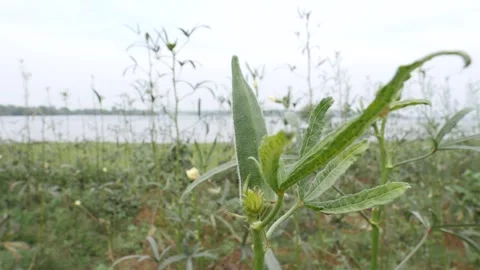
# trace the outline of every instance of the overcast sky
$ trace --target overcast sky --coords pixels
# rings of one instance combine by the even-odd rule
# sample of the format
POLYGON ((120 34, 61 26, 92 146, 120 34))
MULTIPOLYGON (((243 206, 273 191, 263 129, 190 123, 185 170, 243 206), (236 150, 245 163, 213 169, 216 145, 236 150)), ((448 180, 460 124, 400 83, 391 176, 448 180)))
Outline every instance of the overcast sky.
MULTIPOLYGON (((95 87, 105 98, 105 105, 109 107, 120 101, 119 95, 125 92, 137 97, 130 84, 133 77, 123 77, 122 72, 131 63, 126 48, 138 38, 125 25, 139 25, 143 31, 166 27, 172 37, 179 33, 175 27, 189 28, 201 24, 209 25, 211 29, 202 29, 195 33, 185 51, 185 57, 191 56, 203 65, 196 71, 187 68, 182 75, 184 80, 212 80, 220 84, 229 85, 231 55, 238 55, 242 63, 248 62, 253 66, 266 65, 265 79, 260 85, 260 96, 263 101, 268 96, 285 94, 290 84, 296 92, 306 88, 302 79, 287 72, 285 64, 306 65, 300 50, 301 43, 292 33, 303 30, 302 22, 297 17, 297 8, 312 10, 312 26, 319 24, 319 28, 313 28, 313 43, 321 48, 313 57, 332 57, 335 51, 341 51, 343 59, 342 65, 349 71, 353 95, 365 95, 365 77, 370 76, 372 80, 385 82, 392 76, 398 64, 405 64, 432 51, 461 49, 466 51, 473 57, 473 66, 462 71, 460 59, 447 57, 431 62, 431 74, 441 81, 444 76, 451 76, 450 84, 457 99, 462 103, 467 99, 467 81, 480 79, 480 37, 478 28, 480 24, 480 0, 447 0, 400 1, 372 0, 301 1, 281 0, 263 1, 177 0, 173 1, 151 0, 128 1, 124 0, 41 0, 0 0, 0 104, 24 104, 19 59, 24 59, 27 70, 33 74, 30 81, 31 105, 47 104, 46 87, 50 87, 54 105, 61 105, 60 91, 67 88, 72 96, 70 102, 72 107, 92 107, 91 75, 95 75, 95 87)), ((214 109, 218 107, 207 92, 202 92, 183 103, 183 109, 192 109, 197 97, 203 97, 204 106, 214 109)), ((314 96, 318 99, 327 93, 319 88, 314 96)), ((218 95, 228 94, 223 89, 218 95)), ((413 91, 410 96, 421 96, 413 91)))

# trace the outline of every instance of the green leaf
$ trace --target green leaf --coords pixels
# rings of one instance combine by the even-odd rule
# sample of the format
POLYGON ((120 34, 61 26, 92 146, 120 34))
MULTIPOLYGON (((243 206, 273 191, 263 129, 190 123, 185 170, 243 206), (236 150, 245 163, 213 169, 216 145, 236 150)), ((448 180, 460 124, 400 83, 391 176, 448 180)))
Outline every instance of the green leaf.
POLYGON ((465 142, 473 140, 480 140, 480 134, 476 134, 472 135, 456 139, 451 140, 444 142, 441 143, 441 147, 444 146, 449 146, 454 145, 465 142))
POLYGON ((267 248, 267 249, 265 253, 265 265, 266 265, 268 270, 280 270, 282 269, 280 264, 278 260, 274 254, 271 248, 267 248))
POLYGON ((190 184, 185 190, 182 195, 179 201, 183 201, 186 195, 189 193, 199 185, 209 179, 213 176, 217 174, 225 171, 235 167, 237 166, 237 164, 236 160, 232 160, 212 169, 208 171, 190 184))
MULTIPOLYGON (((368 149, 368 141, 364 140, 351 146, 344 151, 336 158, 328 163, 324 169, 318 173, 308 189, 303 190, 307 190, 303 198, 302 198, 304 202, 309 202, 313 201, 319 197, 333 185, 341 175, 345 173, 348 168, 352 165, 361 154, 368 149)), ((303 183, 306 181, 302 181, 299 183, 303 183)))
POLYGON ((343 196, 337 199, 323 202, 313 202, 305 203, 305 206, 314 210, 329 214, 340 214, 361 211, 375 206, 387 204, 402 195, 411 186, 407 183, 401 182, 391 182, 386 184, 375 187, 375 188, 363 190, 357 193, 343 196))
POLYGON ((188 258, 186 264, 186 268, 184 269, 189 270, 194 270, 193 265, 193 263, 192 258, 188 258))
POLYGON ((210 162, 210 160, 215 149, 217 145, 217 141, 218 137, 216 136, 213 143, 212 144, 207 155, 205 159, 205 164, 209 164, 210 162))
POLYGON ((111 268, 106 268, 109 269, 115 269, 114 267, 124 261, 132 259, 137 259, 137 261, 139 261, 143 259, 151 259, 151 256, 147 255, 127 255, 117 260, 112 264, 111 268))
POLYGON ((159 266, 158 267, 159 270, 163 270, 164 269, 169 265, 173 263, 179 262, 183 260, 187 260, 188 259, 188 255, 182 254, 178 255, 175 255, 168 258, 161 262, 159 266))
POLYGON ((259 105, 255 95, 250 87, 247 83, 242 73, 237 56, 233 56, 231 61, 232 71, 232 106, 234 129, 234 138, 236 154, 236 158, 238 162, 239 184, 239 190, 242 186, 241 182, 246 180, 248 175, 251 176, 249 186, 259 186, 264 193, 265 198, 268 200, 274 199, 273 189, 272 191, 262 179, 261 175, 256 166, 248 157, 252 157, 258 160, 259 158, 258 149, 262 141, 263 137, 267 135, 267 131, 265 122, 262 111, 259 105))
POLYGON ((276 192, 278 188, 278 176, 280 156, 282 155, 285 146, 289 144, 293 136, 292 134, 288 134, 283 131, 279 131, 276 135, 269 136, 265 136, 262 141, 261 145, 259 149, 260 162, 263 176, 265 180, 271 188, 276 192))
POLYGON ((412 215, 418 219, 426 229, 429 229, 431 227, 428 218, 427 218, 423 216, 417 211, 409 211, 412 215))
MULTIPOLYGON (((313 152, 324 147, 335 138, 336 135, 341 132, 347 128, 349 124, 357 120, 358 116, 352 119, 347 121, 346 123, 335 130, 329 133, 316 145, 315 144, 315 148, 309 150, 308 152, 313 152)), ((308 191, 308 185, 306 185, 306 183, 310 183, 309 178, 310 177, 306 178, 303 178, 301 181, 302 183, 299 182, 299 192, 300 198, 303 198, 305 193, 308 191)), ((295 164, 296 163, 292 164, 289 164, 288 168, 290 169, 290 170, 287 171, 291 171, 291 167, 292 169, 295 164)), ((281 184, 286 180, 286 176, 282 177, 284 178, 279 178, 283 181, 280 182, 281 184)))
POLYGON ((437 149, 440 150, 467 150, 471 151, 480 152, 480 146, 461 145, 450 145, 448 146, 442 146, 437 149))
POLYGON ((154 238, 150 236, 146 236, 148 237, 146 238, 149 243, 153 253, 157 261, 161 259, 157 244, 154 238))
POLYGON ((342 130, 326 143, 321 142, 316 145, 294 164, 286 179, 280 186, 280 190, 285 190, 312 173, 321 168, 334 158, 363 134, 363 133, 380 114, 384 112, 386 108, 390 108, 390 104, 396 98, 403 87, 405 81, 410 80, 410 73, 428 61, 440 55, 454 55, 461 56, 467 67, 471 62, 470 57, 465 53, 457 51, 443 51, 431 54, 408 65, 399 67, 396 73, 389 83, 384 86, 377 92, 375 100, 371 103, 359 117, 345 127, 341 127, 342 130))
POLYGON ((463 241, 469 246, 478 254, 480 254, 480 246, 473 240, 467 236, 463 235, 464 234, 457 233, 453 231, 445 229, 440 229, 442 232, 450 234, 453 236, 454 236, 463 241))
POLYGON ((302 143, 300 154, 302 156, 315 145, 317 144, 320 139, 321 134, 323 130, 325 123, 326 114, 328 110, 332 105, 334 101, 333 97, 328 97, 321 100, 319 104, 314 109, 310 116, 307 129, 302 143))
POLYGON ((474 109, 471 108, 466 108, 461 110, 456 113, 448 120, 446 122, 439 131, 436 136, 435 140, 437 144, 440 144, 443 139, 458 123, 458 122, 474 109))
POLYGON ((194 140, 194 146, 198 155, 200 166, 201 167, 203 167, 205 163, 204 160, 203 152, 200 147, 196 140, 194 140))
POLYGON ((390 107, 390 111, 395 111, 406 107, 420 105, 426 105, 431 106, 431 102, 429 100, 425 99, 406 99, 404 100, 396 101, 391 103, 390 107))
POLYGON ((207 251, 202 251, 204 252, 198 252, 193 254, 192 257, 193 258, 204 258, 213 259, 213 260, 217 258, 217 256, 216 255, 211 253, 207 251))

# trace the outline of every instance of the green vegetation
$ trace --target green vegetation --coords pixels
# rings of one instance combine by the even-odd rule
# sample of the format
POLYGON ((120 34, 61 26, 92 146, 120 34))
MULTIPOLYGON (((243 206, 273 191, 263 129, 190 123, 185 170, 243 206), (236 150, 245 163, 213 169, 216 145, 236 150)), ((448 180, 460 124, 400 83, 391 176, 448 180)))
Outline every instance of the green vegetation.
MULTIPOLYGON (((297 104, 290 88, 284 98, 270 98, 284 108, 277 112, 283 125, 281 131, 269 133, 258 98, 258 83, 264 73, 247 65, 248 76, 242 73, 238 58, 234 56, 231 63, 232 81, 229 117, 233 117, 235 136, 231 140, 202 143, 182 133, 179 127, 179 104, 194 91, 213 92, 208 82, 191 83, 191 92, 183 93, 178 87, 180 70, 189 67, 193 73, 197 67, 192 59, 182 59, 182 49, 201 27, 180 30, 180 38, 174 39, 166 30, 136 33, 148 64, 142 70, 134 84, 146 110, 141 112, 150 120, 143 143, 102 141, 105 129, 101 116, 94 126, 98 141, 60 142, 32 142, 28 119, 34 114, 42 117, 43 128, 60 132, 47 124, 49 116, 60 112, 34 109, 28 106, 28 87, 25 87, 26 102, 22 113, 26 120, 24 141, 0 143, 0 269, 265 269, 343 269, 478 269, 480 265, 480 167, 480 124, 467 131, 459 126, 474 109, 468 108, 445 112, 442 118, 432 117, 430 108, 435 107, 429 95, 405 98, 405 83, 426 62, 436 57, 450 55, 460 57, 467 67, 471 61, 467 53, 446 51, 432 54, 399 68, 392 80, 375 89, 375 96, 357 108, 339 85, 340 97, 324 97, 318 101, 313 96, 314 63, 309 38, 306 43, 308 99, 304 108, 294 113, 297 104), (424 127, 412 123, 414 133, 426 128, 428 136, 415 136, 414 141, 387 135, 396 127, 391 119, 396 111, 420 110, 427 121, 424 127), (160 143, 159 131, 167 132, 172 143, 160 143), (160 123, 155 112, 164 112, 170 121, 160 123), (162 99, 163 95, 170 95, 173 105, 162 99), (156 69, 161 67, 166 75, 158 77, 156 69), (303 118, 308 125, 306 129, 301 126, 303 118), (333 115, 339 116, 340 122, 334 121, 333 115)), ((118 109, 125 137, 133 136, 128 112, 136 111, 126 105, 118 109)), ((91 87, 98 106, 90 112, 104 116, 103 97, 91 87)), ((311 12, 299 16, 306 22, 307 33, 311 12)), ((67 119, 74 111, 64 110, 67 119)), ((198 115, 203 116, 199 100, 198 115)), ((425 87, 425 77, 420 77, 421 84, 425 87)))

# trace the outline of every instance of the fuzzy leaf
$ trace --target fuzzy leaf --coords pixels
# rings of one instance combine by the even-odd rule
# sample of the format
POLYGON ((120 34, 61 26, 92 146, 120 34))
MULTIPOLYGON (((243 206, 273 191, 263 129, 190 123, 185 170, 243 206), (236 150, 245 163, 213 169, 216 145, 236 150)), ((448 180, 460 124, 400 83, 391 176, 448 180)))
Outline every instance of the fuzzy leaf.
POLYGON ((350 123, 340 132, 336 133, 334 138, 327 143, 319 147, 323 143, 321 142, 316 145, 299 160, 293 166, 286 179, 280 186, 280 190, 285 190, 312 173, 324 166, 350 145, 363 134, 363 133, 370 125, 386 108, 390 108, 390 103, 395 100, 402 88, 405 82, 411 77, 410 73, 428 61, 438 56, 445 55, 454 55, 461 56, 467 67, 471 62, 470 57, 465 53, 457 51, 442 51, 436 53, 430 54, 425 57, 405 66, 400 66, 391 81, 380 89, 377 93, 375 99, 356 120, 350 123))
POLYGON ((321 134, 323 130, 325 123, 326 114, 328 110, 332 105, 334 101, 334 99, 330 97, 322 99, 311 114, 309 120, 308 125, 302 144, 300 154, 302 156, 315 145, 319 142, 321 134))
MULTIPOLYGON (((352 165, 361 154, 368 149, 368 141, 364 140, 349 147, 336 158, 328 163, 324 169, 317 174, 310 186, 307 190, 303 198, 302 198, 304 202, 309 202, 313 201, 319 197, 333 185, 341 175, 345 173, 348 168, 352 165)), ((301 181, 301 183, 305 181, 301 181)))
POLYGON ((420 105, 426 105, 431 106, 431 102, 429 100, 423 99, 406 99, 404 100, 396 101, 391 103, 390 107, 390 111, 395 111, 406 107, 420 105))
POLYGON ((257 186, 261 188, 267 200, 274 199, 274 195, 272 190, 266 184, 262 179, 261 175, 256 166, 249 158, 252 157, 257 160, 259 159, 258 149, 262 141, 263 137, 267 135, 267 130, 263 114, 255 95, 250 87, 247 83, 242 73, 237 56, 233 56, 231 61, 232 75, 232 107, 234 128, 236 157, 238 163, 239 185, 240 190, 242 187, 242 182, 246 180, 248 175, 250 175, 250 186, 257 186))
POLYGON ((269 136, 265 136, 262 141, 261 145, 259 149, 260 162, 264 179, 273 190, 277 192, 278 186, 278 176, 280 156, 282 155, 285 146, 290 142, 292 138, 292 134, 288 134, 283 131, 279 131, 276 135, 269 136))
POLYGON ((359 211, 374 207, 375 206, 387 204, 405 193, 405 191, 411 186, 407 183, 401 182, 392 182, 370 189, 366 189, 354 194, 343 196, 337 199, 323 202, 313 202, 305 203, 306 207, 328 214, 341 214, 359 211))
POLYGON ((446 122, 439 131, 436 136, 435 140, 437 144, 440 144, 443 139, 458 123, 458 122, 474 109, 471 108, 466 108, 461 110, 456 113, 448 120, 446 122))

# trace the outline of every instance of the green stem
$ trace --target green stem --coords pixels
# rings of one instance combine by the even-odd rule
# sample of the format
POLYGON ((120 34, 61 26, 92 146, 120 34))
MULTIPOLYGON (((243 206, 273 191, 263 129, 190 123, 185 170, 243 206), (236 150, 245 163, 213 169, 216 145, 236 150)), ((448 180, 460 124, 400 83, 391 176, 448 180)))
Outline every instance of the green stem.
POLYGON ((254 255, 254 270, 264 270, 265 243, 266 238, 265 235, 265 227, 272 221, 279 211, 282 205, 284 197, 284 192, 278 194, 277 204, 276 202, 274 209, 272 209, 264 220, 251 222, 250 227, 252 232, 254 255))
MULTIPOLYGON (((371 224, 372 228, 371 237, 371 242, 372 248, 370 270, 376 270, 378 267, 378 263, 380 240, 380 226, 382 211, 382 207, 375 207, 372 212, 371 224)), ((391 170, 391 166, 389 166, 389 159, 386 145, 385 140, 385 136, 386 118, 383 118, 381 124, 380 131, 377 125, 373 125, 374 131, 379 143, 380 151, 381 179, 380 181, 382 185, 388 182, 388 177, 391 170)))
POLYGON ((262 229, 269 225, 279 211, 282 205, 284 196, 284 193, 279 193, 278 196, 277 202, 275 205, 274 209, 271 210, 273 211, 270 211, 267 217, 263 220, 261 222, 258 226, 260 226, 262 229))
POLYGON ((287 219, 299 208, 303 205, 303 201, 299 201, 283 215, 273 223, 267 231, 266 235, 267 239, 269 239, 278 226, 287 219))
POLYGON ((264 235, 264 229, 265 228, 261 227, 259 228, 250 230, 252 231, 252 233, 254 249, 254 270, 264 270, 264 258, 265 254, 264 235))
POLYGON ((441 225, 436 225, 431 227, 432 230, 446 228, 455 228, 472 227, 480 227, 480 224, 443 224, 441 225))
POLYGON ((377 136, 379 143, 380 148, 381 164, 381 184, 383 184, 387 183, 389 174, 391 169, 388 163, 388 154, 386 145, 385 140, 385 134, 386 118, 384 118, 381 123, 381 127, 379 132, 378 134, 378 130, 376 130, 377 136))
POLYGON ((179 123, 178 117, 179 115, 179 108, 180 100, 178 91, 177 86, 176 65, 177 59, 177 52, 172 50, 172 62, 171 66, 172 78, 172 85, 174 96, 175 101, 174 118, 173 118, 175 130, 175 134, 176 138, 175 139, 176 149, 175 153, 176 157, 175 162, 175 166, 176 172, 181 173, 181 167, 181 141, 179 123))
POLYGON ((391 166, 391 168, 395 168, 405 164, 413 162, 427 158, 431 156, 435 153, 437 149, 435 148, 428 153, 424 155, 413 158, 406 160, 402 161, 391 166))
POLYGON ((429 229, 428 228, 425 232, 424 236, 422 238, 419 242, 414 248, 402 261, 395 269, 396 270, 402 269, 410 258, 415 254, 418 250, 425 242, 430 234, 431 230, 429 229))
POLYGON ((380 229, 378 224, 380 217, 380 209, 378 208, 374 208, 372 212, 371 225, 372 226, 371 239, 372 248, 371 257, 370 269, 372 270, 376 270, 377 269, 378 259, 380 229))

